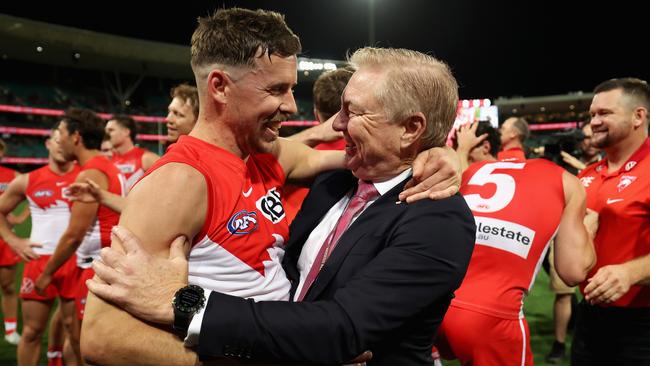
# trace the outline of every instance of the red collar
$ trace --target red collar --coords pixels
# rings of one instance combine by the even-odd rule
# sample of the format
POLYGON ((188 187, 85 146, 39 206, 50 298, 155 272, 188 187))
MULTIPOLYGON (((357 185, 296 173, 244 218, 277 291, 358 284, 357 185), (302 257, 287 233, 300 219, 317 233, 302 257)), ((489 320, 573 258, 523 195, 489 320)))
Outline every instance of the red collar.
POLYGON ((498 161, 525 161, 526 157, 524 151, 520 148, 516 147, 506 150, 500 151, 497 156, 498 161))
MULTIPOLYGON (((650 138, 646 138, 645 142, 635 151, 621 168, 615 173, 616 175, 629 172, 642 160, 650 153, 650 138)), ((604 173, 608 167, 606 158, 603 158, 598 164, 595 168, 596 172, 600 173, 603 175, 610 175, 604 173)))

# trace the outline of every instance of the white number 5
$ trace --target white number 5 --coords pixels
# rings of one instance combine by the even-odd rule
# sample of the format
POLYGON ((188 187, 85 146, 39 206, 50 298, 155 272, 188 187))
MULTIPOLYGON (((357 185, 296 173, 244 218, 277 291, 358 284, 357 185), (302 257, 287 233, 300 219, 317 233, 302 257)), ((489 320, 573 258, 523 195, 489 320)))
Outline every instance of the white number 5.
POLYGON ((493 196, 488 198, 484 198, 479 194, 472 194, 463 196, 471 210, 478 212, 495 212, 501 210, 510 203, 514 196, 516 183, 512 176, 502 173, 491 173, 497 169, 523 169, 526 163, 497 162, 495 163, 489 163, 480 168, 471 178, 467 184, 472 185, 484 186, 485 184, 492 183, 496 185, 496 190, 493 196))

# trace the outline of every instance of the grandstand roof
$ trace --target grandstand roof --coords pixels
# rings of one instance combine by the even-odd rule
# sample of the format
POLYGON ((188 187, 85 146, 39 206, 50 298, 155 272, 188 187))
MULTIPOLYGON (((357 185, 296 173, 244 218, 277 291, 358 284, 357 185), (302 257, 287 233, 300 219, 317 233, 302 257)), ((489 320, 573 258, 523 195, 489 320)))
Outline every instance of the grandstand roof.
POLYGON ((42 21, 136 38, 187 45, 198 16, 207 14, 217 7, 240 6, 250 8, 266 8, 284 13, 290 26, 302 39, 305 57, 343 59, 346 52, 369 43, 370 14, 374 14, 374 40, 379 46, 405 47, 431 53, 449 63, 461 84, 461 97, 468 98, 545 95, 581 91, 589 92, 599 81, 618 76, 634 76, 649 80, 650 72, 642 55, 647 36, 646 23, 633 2, 624 1, 608 2, 605 9, 592 2, 522 1, 503 1, 363 0, 265 0, 221 0, 214 2, 189 2, 149 5, 143 9, 121 1, 73 3, 48 2, 35 5, 28 2, 7 2, 0 12, 42 21))

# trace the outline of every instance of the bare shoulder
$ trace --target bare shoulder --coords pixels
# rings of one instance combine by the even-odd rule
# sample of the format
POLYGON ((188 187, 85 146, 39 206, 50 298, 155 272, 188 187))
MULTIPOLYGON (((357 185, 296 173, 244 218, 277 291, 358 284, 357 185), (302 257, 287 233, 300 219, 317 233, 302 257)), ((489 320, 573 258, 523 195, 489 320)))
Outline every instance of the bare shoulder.
POLYGON ((586 193, 584 188, 577 177, 570 173, 565 171, 562 176, 563 187, 565 196, 565 202, 568 203, 571 199, 584 200, 586 196, 586 193))
POLYGON ((207 209, 207 185, 202 174, 189 165, 180 163, 169 163, 158 168, 136 184, 128 194, 125 207, 120 218, 120 224, 131 230, 139 237, 147 236, 154 245, 168 245, 177 235, 184 235, 191 238, 199 232, 205 221, 207 209))

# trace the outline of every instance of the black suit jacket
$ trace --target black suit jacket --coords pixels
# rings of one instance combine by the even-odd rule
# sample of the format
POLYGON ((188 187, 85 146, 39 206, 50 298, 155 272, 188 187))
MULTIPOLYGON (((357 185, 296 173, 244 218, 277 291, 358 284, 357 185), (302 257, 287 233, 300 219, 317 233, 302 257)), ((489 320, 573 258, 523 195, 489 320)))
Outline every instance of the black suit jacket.
MULTIPOLYGON (((374 355, 370 365, 433 365, 430 354, 434 335, 443 318, 455 290, 461 283, 469 263, 475 241, 475 225, 471 212, 460 195, 437 201, 424 200, 411 204, 396 204, 405 180, 376 201, 361 214, 343 235, 302 302, 257 302, 213 292, 207 303, 201 331, 198 351, 202 360, 226 357, 269 361, 332 364, 340 365, 369 349, 374 355)), ((299 275, 296 264, 304 242, 330 208, 358 183, 349 171, 336 171, 322 175, 317 179, 292 225, 284 261, 285 270, 292 283, 292 297, 298 283, 299 275)))

